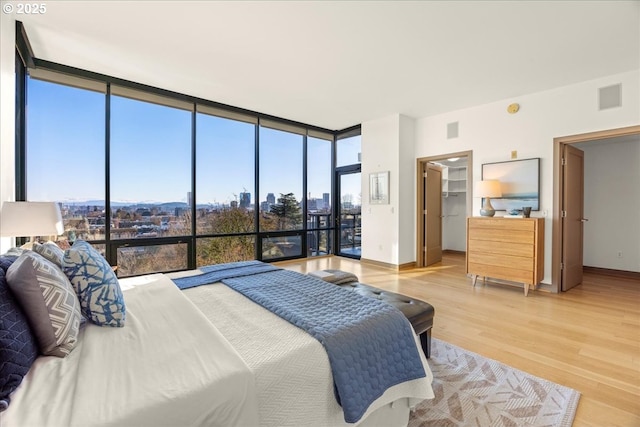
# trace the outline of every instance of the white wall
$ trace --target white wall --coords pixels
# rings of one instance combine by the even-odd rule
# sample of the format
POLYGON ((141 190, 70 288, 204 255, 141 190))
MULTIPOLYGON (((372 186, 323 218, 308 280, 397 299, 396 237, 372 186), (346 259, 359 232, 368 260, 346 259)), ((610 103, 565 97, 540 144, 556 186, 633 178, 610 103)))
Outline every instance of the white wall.
POLYGON ((362 138, 362 254, 361 258, 396 265, 415 261, 415 251, 413 243, 403 244, 407 242, 414 242, 415 202, 415 171, 414 136, 415 122, 406 116, 395 115, 363 123, 361 132, 362 138), (369 173, 390 171, 390 203, 386 205, 369 205, 369 173), (408 205, 412 208, 405 209, 408 205))
MULTIPOLYGON (((0 13, 0 20, 0 206, 3 201, 15 200, 15 168, 14 164, 15 128, 15 21, 10 14, 0 13)), ((5 238, 0 238, 0 254, 6 252, 13 243, 13 239, 5 238)))
MULTIPOLYGON (((552 227, 550 216, 553 211, 553 138, 558 137, 640 124, 640 72, 636 70, 599 79, 435 116, 416 119, 414 158, 436 156, 452 152, 473 150, 473 181, 480 180, 482 163, 510 160, 511 150, 517 150, 519 159, 541 157, 541 211, 531 214, 536 217, 546 211, 550 218, 546 221, 545 244, 545 283, 551 283, 551 237, 552 227), (622 82, 622 107, 598 111, 598 88, 622 82), (459 137, 455 139, 446 139, 447 123, 459 121, 459 137), (511 102, 517 102, 521 105, 519 113, 512 115, 507 113, 506 108, 511 102)), ((397 140, 396 128, 399 116, 395 115, 362 124, 362 134, 364 182, 368 172, 386 168, 390 170, 397 158, 391 151, 397 140)), ((415 220, 413 226, 412 239, 398 241, 393 239, 397 233, 379 231, 392 222, 392 214, 388 208, 377 208, 363 215, 363 257, 396 264, 395 259, 386 250, 397 243, 402 253, 415 252, 415 220), (369 236, 373 229, 376 236, 369 236)), ((415 175, 415 159, 397 166, 402 171, 411 169, 411 175, 415 175)), ((402 210, 408 209, 415 213, 415 194, 410 204, 399 206, 402 210)), ((480 198, 473 198, 472 213, 480 210, 480 198)), ((397 206, 397 195, 392 194, 392 208, 397 206)), ((363 188, 363 194, 368 194, 368 182, 363 188)), ((473 189, 473 183, 468 183, 469 188, 473 189)))
MULTIPOLYGON (((416 157, 414 152, 415 142, 415 120, 401 114, 399 123, 400 139, 398 172, 399 178, 399 188, 398 190, 400 207, 413 205, 416 195, 416 176, 415 171, 416 157), (414 167, 405 167, 405 165, 414 165, 414 167)), ((410 241, 414 241, 416 216, 416 209, 407 209, 399 208, 398 222, 400 242, 410 241)), ((398 264, 403 264, 410 263, 415 261, 415 243, 412 245, 398 245, 398 264)))
POLYGON ((585 213, 585 217, 590 220, 584 224, 584 265, 596 267, 640 272, 640 222, 637 217, 640 210, 640 136, 633 140, 620 142, 576 144, 576 147, 584 151, 585 161, 585 213), (618 258, 618 251, 623 255, 618 258))

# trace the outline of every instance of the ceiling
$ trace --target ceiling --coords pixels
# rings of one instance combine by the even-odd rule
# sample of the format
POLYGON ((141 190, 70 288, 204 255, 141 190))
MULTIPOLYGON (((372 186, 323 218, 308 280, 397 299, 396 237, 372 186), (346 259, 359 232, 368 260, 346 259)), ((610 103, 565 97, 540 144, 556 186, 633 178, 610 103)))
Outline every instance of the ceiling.
POLYGON ((51 1, 44 14, 17 16, 24 23, 35 57, 329 129, 341 129, 374 119, 398 113, 416 118, 438 114, 524 95, 640 68, 640 1, 299 1, 117 1, 51 1))

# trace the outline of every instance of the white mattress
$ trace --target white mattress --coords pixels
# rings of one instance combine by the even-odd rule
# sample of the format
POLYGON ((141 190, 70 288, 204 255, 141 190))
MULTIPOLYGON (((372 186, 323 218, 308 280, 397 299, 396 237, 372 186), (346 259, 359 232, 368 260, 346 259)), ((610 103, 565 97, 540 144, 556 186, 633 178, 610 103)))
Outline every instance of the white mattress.
POLYGON ((250 426, 258 424, 258 410, 254 376, 237 352, 220 333, 165 275, 155 274, 147 276, 121 280, 127 310, 126 327, 112 328, 87 325, 81 333, 78 345, 67 358, 39 357, 13 396, 9 409, 0 414, 1 427, 20 426, 184 426, 250 426))
MULTIPOLYGON (((220 283, 187 289, 183 291, 207 317, 233 346, 254 373, 257 390, 260 422, 261 426, 339 426, 354 425, 345 423, 343 413, 334 396, 332 375, 327 355, 321 344, 307 333, 263 308, 235 291, 220 283)), ((372 405, 362 419, 367 418, 372 412, 392 402, 410 398, 401 403, 406 408, 434 396, 431 386, 432 374, 421 350, 419 351, 427 377, 400 384, 391 388, 372 405)), ((404 411, 405 426, 408 412, 404 411)), ((419 346, 418 337, 415 344, 419 346)))

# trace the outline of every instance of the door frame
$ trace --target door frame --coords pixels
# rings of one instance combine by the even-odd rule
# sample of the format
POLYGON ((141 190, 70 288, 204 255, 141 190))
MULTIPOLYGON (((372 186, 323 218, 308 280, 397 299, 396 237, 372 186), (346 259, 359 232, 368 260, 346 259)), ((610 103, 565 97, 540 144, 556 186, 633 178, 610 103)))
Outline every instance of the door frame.
POLYGON ((333 226, 334 230, 333 237, 333 254, 335 255, 360 260, 361 256, 341 252, 341 191, 340 178, 342 175, 346 175, 360 173, 361 175, 362 164, 355 164, 335 168, 335 174, 334 172, 335 187, 333 205, 334 222, 333 226))
POLYGON ((472 188, 471 184, 473 179, 473 150, 463 151, 437 155, 418 158, 416 160, 416 258, 416 268, 420 268, 424 267, 424 257, 420 256, 421 251, 425 244, 425 232, 421 216, 423 215, 422 210, 424 203, 424 197, 425 187, 422 172, 427 163, 454 157, 467 157, 467 181, 466 204, 466 217, 470 216, 472 209, 472 188))
POLYGON ((562 276, 560 267, 562 262, 562 238, 564 230, 561 218, 561 214, 564 198, 563 188, 564 186, 562 170, 562 155, 564 151, 564 146, 577 143, 598 140, 613 138, 631 135, 640 135, 640 125, 626 127, 559 137, 554 138, 553 143, 553 202, 552 225, 552 279, 551 292, 556 293, 561 292, 561 284, 562 276))

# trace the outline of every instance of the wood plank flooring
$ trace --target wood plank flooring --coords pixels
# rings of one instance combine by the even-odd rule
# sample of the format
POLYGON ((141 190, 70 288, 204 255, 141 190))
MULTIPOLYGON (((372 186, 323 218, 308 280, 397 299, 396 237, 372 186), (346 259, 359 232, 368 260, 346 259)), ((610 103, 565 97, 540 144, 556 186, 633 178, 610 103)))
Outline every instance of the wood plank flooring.
POLYGON ((556 294, 532 290, 526 298, 520 288, 479 281, 474 289, 465 273, 465 254, 445 254, 442 262, 426 268, 397 271, 340 257, 329 257, 281 262, 282 267, 304 273, 329 268, 353 272, 364 283, 427 301, 435 307, 433 336, 540 377, 578 390, 582 394, 573 426, 601 427, 605 426, 640 427, 640 280, 587 273, 582 284, 566 293, 556 294))

